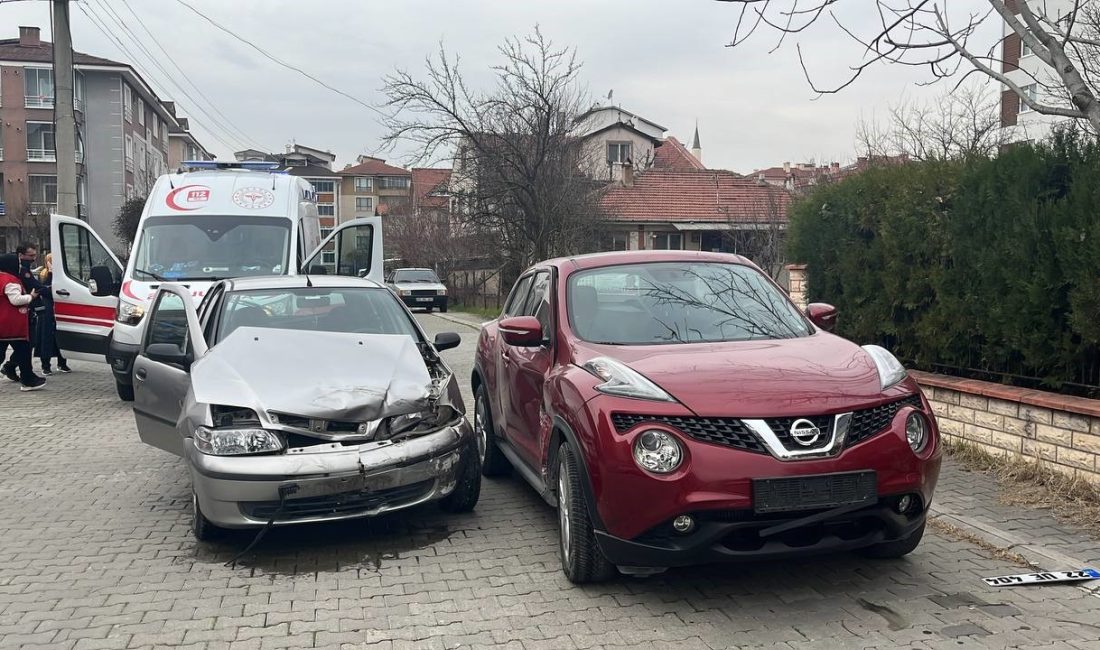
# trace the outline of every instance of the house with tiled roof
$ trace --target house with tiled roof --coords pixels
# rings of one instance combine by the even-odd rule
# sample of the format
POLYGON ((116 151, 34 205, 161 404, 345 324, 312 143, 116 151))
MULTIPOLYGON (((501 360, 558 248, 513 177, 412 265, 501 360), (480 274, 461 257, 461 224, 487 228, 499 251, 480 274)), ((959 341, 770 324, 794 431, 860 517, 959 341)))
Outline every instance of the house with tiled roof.
POLYGON ((757 231, 783 231, 786 227, 790 193, 782 188, 726 170, 691 168, 653 168, 636 173, 628 167, 621 182, 612 184, 604 190, 600 203, 606 226, 603 248, 609 250, 676 249, 751 253, 738 245, 752 238, 743 235, 757 231))
POLYGON ((781 166, 755 170, 751 176, 759 180, 797 192, 803 192, 821 183, 837 182, 874 166, 885 165, 904 164, 910 160, 907 154, 893 155, 860 156, 854 163, 842 166, 839 162, 833 162, 829 165, 817 165, 813 163, 794 163, 786 162, 781 166))
POLYGON ((430 213, 449 214, 451 203, 451 197, 449 186, 452 173, 451 168, 413 168, 411 175, 413 210, 419 214, 430 213))
POLYGON ((411 198, 412 172, 406 169, 388 164, 384 159, 366 155, 359 155, 356 164, 347 166, 338 173, 342 180, 342 195, 341 214, 348 218, 377 215, 393 215, 408 214, 412 207, 411 198))

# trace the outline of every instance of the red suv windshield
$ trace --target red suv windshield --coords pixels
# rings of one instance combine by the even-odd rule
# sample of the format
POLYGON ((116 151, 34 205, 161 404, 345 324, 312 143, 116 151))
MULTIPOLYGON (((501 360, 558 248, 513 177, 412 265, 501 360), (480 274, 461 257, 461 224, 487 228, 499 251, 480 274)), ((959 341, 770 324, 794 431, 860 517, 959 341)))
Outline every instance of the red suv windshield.
POLYGON ((627 345, 735 341, 802 337, 812 333, 808 323, 784 295, 759 272, 747 266, 734 264, 677 262, 673 263, 647 263, 605 267, 579 272, 570 276, 568 290, 570 322, 577 335, 588 342, 627 345))

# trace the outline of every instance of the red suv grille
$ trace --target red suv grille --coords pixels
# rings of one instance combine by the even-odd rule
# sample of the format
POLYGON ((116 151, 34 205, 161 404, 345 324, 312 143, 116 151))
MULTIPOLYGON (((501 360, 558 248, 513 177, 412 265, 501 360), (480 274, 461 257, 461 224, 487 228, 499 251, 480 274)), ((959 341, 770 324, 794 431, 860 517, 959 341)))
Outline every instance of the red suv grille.
MULTIPOLYGON (((645 422, 657 423, 672 427, 697 440, 761 454, 768 453, 762 442, 736 418, 718 418, 658 416, 635 414, 613 413, 610 418, 617 431, 623 433, 645 422)), ((853 446, 883 431, 901 408, 908 406, 922 409, 921 396, 914 394, 882 405, 853 412, 845 446, 853 446)), ((796 418, 768 418, 766 422, 782 443, 789 449, 799 447, 790 441, 790 426, 796 418)), ((819 416, 805 416, 822 430, 821 441, 809 448, 823 447, 832 439, 833 415, 819 416)))
POLYGON ((757 439, 738 419, 730 418, 671 417, 613 413, 611 417, 615 428, 620 432, 624 432, 643 422, 651 422, 663 424, 677 429, 698 440, 715 444, 719 444, 756 453, 768 453, 757 439))

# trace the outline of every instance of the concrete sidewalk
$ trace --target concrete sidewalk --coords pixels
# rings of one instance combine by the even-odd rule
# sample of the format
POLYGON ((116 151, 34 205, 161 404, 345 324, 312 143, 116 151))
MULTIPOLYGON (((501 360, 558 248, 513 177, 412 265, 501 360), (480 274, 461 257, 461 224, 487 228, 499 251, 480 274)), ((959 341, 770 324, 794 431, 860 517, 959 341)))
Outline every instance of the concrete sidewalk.
POLYGON ((982 472, 970 470, 946 457, 931 511, 935 517, 978 537, 993 546, 1016 553, 1045 570, 1070 570, 1100 567, 1100 542, 1084 531, 1059 521, 1046 509, 1002 504, 999 498, 1002 488, 998 486, 996 478, 982 472))

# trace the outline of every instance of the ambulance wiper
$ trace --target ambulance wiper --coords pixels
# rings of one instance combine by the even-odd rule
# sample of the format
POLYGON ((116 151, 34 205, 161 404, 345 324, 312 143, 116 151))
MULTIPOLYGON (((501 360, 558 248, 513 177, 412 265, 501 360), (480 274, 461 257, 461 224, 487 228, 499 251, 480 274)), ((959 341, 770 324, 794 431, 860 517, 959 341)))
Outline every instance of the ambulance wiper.
POLYGON ((167 279, 157 274, 147 270, 143 269, 135 268, 134 271, 135 274, 142 274, 151 277, 157 281, 166 282, 167 279))

